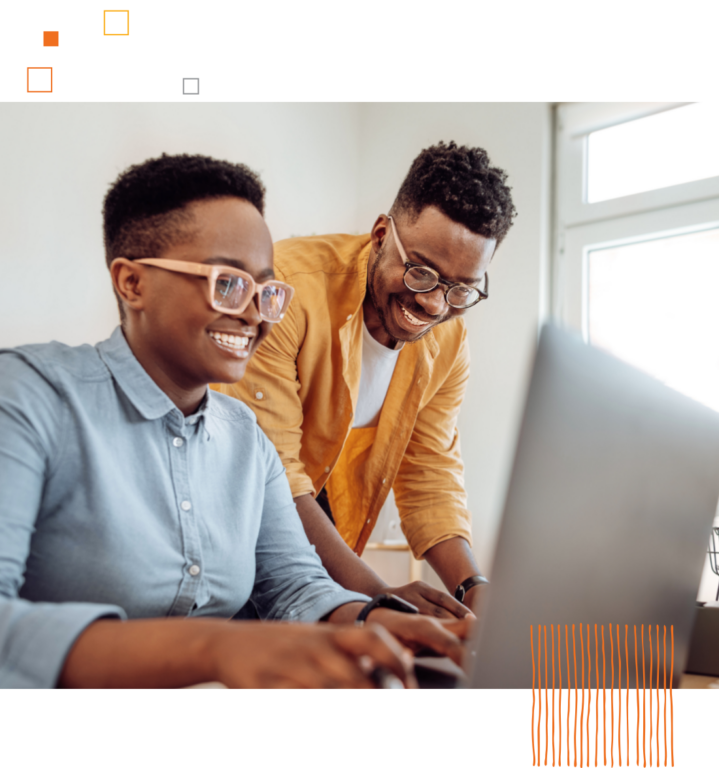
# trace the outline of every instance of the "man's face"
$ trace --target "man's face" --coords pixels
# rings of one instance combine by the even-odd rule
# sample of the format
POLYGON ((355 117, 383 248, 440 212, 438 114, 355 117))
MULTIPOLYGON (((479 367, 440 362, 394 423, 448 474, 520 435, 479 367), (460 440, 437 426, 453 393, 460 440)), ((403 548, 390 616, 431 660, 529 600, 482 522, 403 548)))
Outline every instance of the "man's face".
MULTIPOLYGON (((134 313, 133 331, 140 331, 143 347, 151 359, 176 386, 186 389, 202 387, 211 382, 233 382, 242 378, 249 359, 271 328, 271 324, 260 320, 255 297, 241 316, 232 316, 215 311, 208 302, 208 279, 143 265, 140 278, 143 282, 143 311, 134 313), (227 334, 223 344, 222 334, 227 334)), ((225 264, 248 272, 259 283, 273 278, 273 246, 269 231, 260 213, 247 201, 229 197, 195 203, 188 207, 194 218, 193 235, 188 242, 171 246, 160 254, 160 258, 208 264, 225 264)))
MULTIPOLYGON (((387 218, 383 215, 379 217, 372 231, 373 252, 368 269, 368 292, 364 307, 368 328, 374 337, 383 344, 390 345, 394 342, 415 342, 439 323, 462 315, 466 310, 452 308, 445 302, 443 285, 427 293, 414 293, 404 283, 405 268, 387 218)), ((433 268, 443 279, 476 287, 486 271, 496 247, 496 241, 474 233, 461 224, 453 221, 435 207, 426 207, 414 221, 403 214, 395 220, 398 234, 409 260, 433 268)))

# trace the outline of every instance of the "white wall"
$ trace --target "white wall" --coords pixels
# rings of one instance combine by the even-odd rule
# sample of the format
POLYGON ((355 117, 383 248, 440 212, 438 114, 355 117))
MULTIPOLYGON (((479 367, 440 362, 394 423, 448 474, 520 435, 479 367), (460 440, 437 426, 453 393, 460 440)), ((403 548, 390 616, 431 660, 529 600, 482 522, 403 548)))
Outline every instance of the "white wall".
POLYGON ((202 153, 246 164, 261 174, 267 188, 267 220, 275 238, 333 230, 356 229, 359 117, 358 106, 350 104, 0 104, 0 316, 0 347, 57 339, 69 344, 93 343, 106 337, 117 323, 117 312, 102 249, 101 205, 109 184, 129 165, 163 153, 202 153))
MULTIPOLYGON (((506 170, 518 214, 513 228, 498 250, 491 266, 491 299, 466 313, 472 361, 469 389, 460 415, 460 432, 469 505, 473 515, 474 550, 482 568, 488 568, 507 481, 538 324, 546 309, 547 270, 549 243, 551 156, 551 106, 546 103, 470 103, 462 104, 367 104, 361 110, 359 205, 360 228, 367 231, 379 214, 387 211, 412 161, 421 149, 443 139, 485 148, 493 164, 506 170)), ((373 566, 392 558, 391 554, 377 553, 370 556, 373 566)), ((432 581, 430 568, 425 567, 423 577, 432 581)))
MULTIPOLYGON (((494 163, 507 170, 518 213, 516 224, 497 254, 491 269, 492 299, 468 313, 472 364, 470 387, 462 410, 460 427, 476 553, 483 568, 489 566, 538 319, 543 314, 548 233, 551 125, 549 104, 0 104, 0 347, 56 339, 72 344, 93 343, 107 336, 118 319, 102 250, 101 203, 109 184, 128 165, 165 152, 203 153, 248 164, 260 173, 268 189, 267 218, 275 240, 292 235, 344 231, 368 231, 378 214, 387 211, 413 158, 421 149, 441 139, 485 147, 494 163)), ((407 555, 375 553, 371 561, 392 583, 406 578, 407 555)))

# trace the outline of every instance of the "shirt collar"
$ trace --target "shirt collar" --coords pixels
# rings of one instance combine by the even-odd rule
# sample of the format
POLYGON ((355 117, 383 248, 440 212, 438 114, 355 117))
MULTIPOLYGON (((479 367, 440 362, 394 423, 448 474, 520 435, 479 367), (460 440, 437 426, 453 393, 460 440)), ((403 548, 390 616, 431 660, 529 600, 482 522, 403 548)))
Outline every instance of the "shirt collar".
POLYGON ((127 342, 120 326, 118 326, 109 338, 97 345, 98 353, 109 369, 114 379, 134 406, 145 419, 154 420, 162 417, 174 410, 185 423, 195 424, 200 417, 206 414, 212 400, 206 395, 198 411, 185 420, 170 398, 155 383, 134 355, 127 342), (188 419, 195 419, 189 423, 188 419))

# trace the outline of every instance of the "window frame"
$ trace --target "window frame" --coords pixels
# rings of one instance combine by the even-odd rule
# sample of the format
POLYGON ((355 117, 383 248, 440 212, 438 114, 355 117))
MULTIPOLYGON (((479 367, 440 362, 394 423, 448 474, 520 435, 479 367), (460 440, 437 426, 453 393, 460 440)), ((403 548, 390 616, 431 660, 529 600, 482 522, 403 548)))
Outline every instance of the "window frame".
POLYGON ((556 106, 555 133, 555 210, 551 289, 553 318, 560 323, 582 333, 583 339, 588 340, 588 253, 593 250, 694 232, 719 227, 719 176, 594 203, 586 203, 587 151, 587 136, 593 131, 685 105, 685 103, 665 103, 597 104, 561 104, 556 106))

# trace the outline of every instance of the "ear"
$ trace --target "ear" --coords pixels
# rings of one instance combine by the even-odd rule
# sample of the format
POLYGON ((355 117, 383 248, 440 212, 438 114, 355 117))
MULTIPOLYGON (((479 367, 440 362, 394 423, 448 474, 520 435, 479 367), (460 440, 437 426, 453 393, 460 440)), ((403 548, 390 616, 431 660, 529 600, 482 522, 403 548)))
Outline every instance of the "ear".
POLYGON ((145 305, 143 271, 142 266, 124 258, 117 258, 110 264, 110 271, 114 289, 127 310, 141 311, 145 305))
POLYGON ((381 214, 377 219, 371 231, 371 237, 372 247, 375 253, 378 253, 387 235, 388 230, 390 226, 390 222, 386 214, 381 214))

